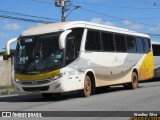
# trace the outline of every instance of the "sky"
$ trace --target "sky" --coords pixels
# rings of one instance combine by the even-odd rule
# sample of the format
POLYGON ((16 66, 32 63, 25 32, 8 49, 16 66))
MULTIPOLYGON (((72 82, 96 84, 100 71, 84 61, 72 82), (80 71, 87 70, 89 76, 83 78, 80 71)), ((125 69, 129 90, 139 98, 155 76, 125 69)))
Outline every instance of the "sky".
MULTIPOLYGON (((67 21, 73 21, 80 20, 93 22, 103 24, 119 27, 125 28, 139 32, 146 33, 150 35, 152 40, 156 41, 160 41, 160 0, 70 0, 72 4, 68 8, 73 11, 67 11, 66 16, 70 12, 67 18, 67 21), (79 8, 74 10, 74 6, 82 6, 79 8)), ((4 50, 6 42, 10 39, 20 36, 21 33, 28 28, 42 24, 41 22, 37 22, 21 21, 20 20, 5 18, 7 17, 14 18, 29 19, 36 20, 40 20, 44 22, 61 22, 61 8, 54 5, 54 0, 1 0, 0 3, 0 51, 4 50)), ((11 47, 14 48, 16 44, 12 44, 11 47)))

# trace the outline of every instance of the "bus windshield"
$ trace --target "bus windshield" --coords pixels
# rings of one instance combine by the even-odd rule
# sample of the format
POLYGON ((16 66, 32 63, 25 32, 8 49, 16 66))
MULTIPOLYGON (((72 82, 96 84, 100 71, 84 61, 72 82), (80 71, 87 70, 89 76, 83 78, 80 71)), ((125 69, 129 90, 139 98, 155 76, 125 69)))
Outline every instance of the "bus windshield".
POLYGON ((59 37, 60 33, 56 34, 55 33, 53 34, 40 36, 32 37, 23 37, 19 38, 17 45, 15 59, 15 70, 20 72, 29 74, 30 73, 38 73, 47 71, 52 70, 58 69, 62 65, 63 57, 63 53, 61 49, 59 47, 59 37))

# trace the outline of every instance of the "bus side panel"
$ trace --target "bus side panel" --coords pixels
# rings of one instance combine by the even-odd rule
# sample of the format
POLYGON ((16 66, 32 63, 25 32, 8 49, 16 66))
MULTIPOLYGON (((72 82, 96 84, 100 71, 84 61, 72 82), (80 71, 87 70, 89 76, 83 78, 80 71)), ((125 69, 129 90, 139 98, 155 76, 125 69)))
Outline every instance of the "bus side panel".
POLYGON ((160 56, 154 56, 154 66, 155 64, 154 69, 154 78, 160 78, 160 56))
MULTIPOLYGON (((79 64, 78 64, 80 60, 79 59, 70 64, 66 67, 66 81, 67 81, 66 83, 67 91, 72 91, 76 90, 83 89, 84 83, 84 78, 83 80, 84 72, 86 70, 83 70, 79 68, 79 64)), ((81 62, 81 66, 82 65, 85 63, 81 62)))
POLYGON ((91 69, 93 70, 96 77, 96 85, 97 87, 102 86, 112 85, 117 84, 121 84, 131 82, 131 77, 133 68, 137 67, 136 65, 140 60, 142 57, 141 55, 132 53, 123 53, 105 52, 82 52, 81 58, 78 64, 83 63, 85 64, 81 64, 79 68, 80 69, 84 70, 85 69, 91 69))

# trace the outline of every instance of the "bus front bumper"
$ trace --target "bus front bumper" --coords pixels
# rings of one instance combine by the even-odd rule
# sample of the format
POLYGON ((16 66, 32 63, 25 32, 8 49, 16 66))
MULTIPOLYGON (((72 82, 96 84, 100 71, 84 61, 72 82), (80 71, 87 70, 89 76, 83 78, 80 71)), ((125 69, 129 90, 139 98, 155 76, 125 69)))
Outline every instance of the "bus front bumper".
POLYGON ((24 81, 19 83, 14 80, 13 83, 15 87, 17 92, 20 93, 58 93, 65 92, 66 90, 66 86, 65 86, 66 84, 65 83, 66 81, 64 77, 62 77, 53 81, 49 81, 48 84, 46 81, 48 80, 43 80, 39 81, 37 80, 24 82, 24 81))

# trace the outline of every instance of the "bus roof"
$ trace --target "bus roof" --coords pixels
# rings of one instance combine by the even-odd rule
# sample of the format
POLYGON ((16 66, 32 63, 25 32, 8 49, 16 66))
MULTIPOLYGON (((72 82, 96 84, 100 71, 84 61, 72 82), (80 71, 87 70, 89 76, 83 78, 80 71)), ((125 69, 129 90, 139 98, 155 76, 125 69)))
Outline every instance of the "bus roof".
POLYGON ((25 31, 20 35, 23 36, 30 36, 44 34, 56 32, 62 31, 73 28, 78 28, 78 27, 82 28, 86 28, 98 30, 113 32, 119 33, 132 35, 137 36, 145 37, 150 38, 149 35, 141 33, 140 33, 133 31, 127 29, 121 28, 105 25, 89 22, 81 21, 73 21, 71 22, 63 22, 47 24, 42 25, 30 28, 25 31))

